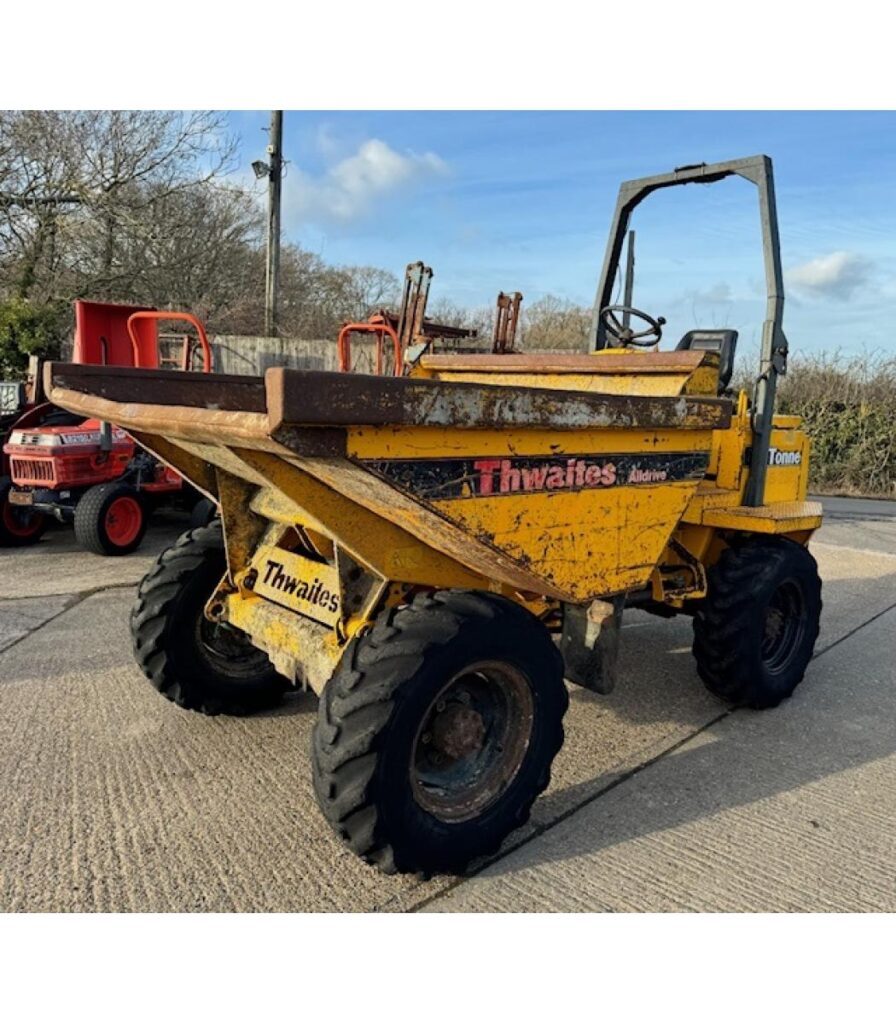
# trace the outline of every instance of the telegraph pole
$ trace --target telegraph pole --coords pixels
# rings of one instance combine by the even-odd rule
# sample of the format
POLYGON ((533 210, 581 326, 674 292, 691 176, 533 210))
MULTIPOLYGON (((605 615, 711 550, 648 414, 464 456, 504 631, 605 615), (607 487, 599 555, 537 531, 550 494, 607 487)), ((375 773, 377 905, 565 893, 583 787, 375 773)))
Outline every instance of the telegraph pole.
POLYGON ((268 211, 266 261, 265 330, 266 336, 273 337, 278 334, 279 271, 280 267, 282 153, 282 135, 283 111, 271 111, 268 176, 268 211))

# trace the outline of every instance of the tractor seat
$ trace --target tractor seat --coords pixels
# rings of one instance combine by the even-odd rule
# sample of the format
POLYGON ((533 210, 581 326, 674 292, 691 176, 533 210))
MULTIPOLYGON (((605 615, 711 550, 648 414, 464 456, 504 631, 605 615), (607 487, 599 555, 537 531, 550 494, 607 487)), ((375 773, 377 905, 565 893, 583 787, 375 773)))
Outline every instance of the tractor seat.
POLYGON ((719 353, 719 366, 718 389, 719 395, 726 390, 733 374, 735 353, 738 336, 738 331, 730 329, 722 330, 693 330, 686 333, 681 339, 676 347, 677 350, 710 351, 719 353))

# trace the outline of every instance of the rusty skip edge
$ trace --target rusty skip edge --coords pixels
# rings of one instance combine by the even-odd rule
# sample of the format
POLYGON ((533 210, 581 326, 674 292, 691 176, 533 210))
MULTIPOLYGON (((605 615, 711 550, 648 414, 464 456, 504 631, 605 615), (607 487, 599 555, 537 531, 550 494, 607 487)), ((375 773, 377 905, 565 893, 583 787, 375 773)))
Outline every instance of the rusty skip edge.
POLYGON ((264 375, 271 435, 276 439, 284 427, 312 426, 393 425, 450 427, 460 429, 516 427, 567 430, 614 428, 644 428, 723 429, 730 425, 732 405, 727 399, 686 396, 662 397, 619 396, 545 388, 517 387, 416 378, 391 378, 272 368, 264 375))
POLYGON ((236 416, 257 418, 252 434, 265 420, 269 436, 289 447, 304 446, 310 455, 317 446, 313 436, 323 427, 327 432, 325 452, 332 455, 341 442, 339 427, 393 425, 500 429, 505 427, 564 430, 615 428, 723 429, 731 423, 731 401, 724 399, 687 396, 661 397, 618 396, 537 388, 500 386, 410 378, 393 378, 273 368, 260 378, 49 363, 44 374, 49 396, 82 395, 76 410, 139 430, 148 416, 170 420, 173 435, 178 434, 178 423, 190 423, 190 432, 214 429, 226 444, 227 422, 236 416))
POLYGON ((190 371, 145 369, 125 367, 109 367, 100 365, 51 362, 44 366, 44 386, 48 396, 55 389, 73 391, 124 404, 136 403, 163 406, 179 406, 238 412, 265 413, 267 405, 263 377, 203 373, 190 371))

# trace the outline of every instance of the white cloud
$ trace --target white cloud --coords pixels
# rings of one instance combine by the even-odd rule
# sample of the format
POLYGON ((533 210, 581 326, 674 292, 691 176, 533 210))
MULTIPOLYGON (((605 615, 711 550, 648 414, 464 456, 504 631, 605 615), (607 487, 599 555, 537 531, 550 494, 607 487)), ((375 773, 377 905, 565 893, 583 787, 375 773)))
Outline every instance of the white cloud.
POLYGON ((849 299, 855 290, 868 283, 873 269, 870 261, 858 254, 840 250, 811 260, 788 270, 786 277, 788 285, 808 296, 844 300, 849 299))
POLYGON ((685 292, 686 298, 694 303, 703 304, 711 304, 728 303, 733 300, 733 296, 731 286, 726 282, 719 282, 709 288, 704 290, 696 290, 685 292))
POLYGON ((337 162, 319 177, 313 177, 294 167, 288 190, 290 206, 297 217, 304 220, 327 220, 350 221, 367 212, 375 201, 428 176, 445 173, 448 165, 434 153, 400 153, 379 139, 369 139, 362 143, 355 153, 337 162))

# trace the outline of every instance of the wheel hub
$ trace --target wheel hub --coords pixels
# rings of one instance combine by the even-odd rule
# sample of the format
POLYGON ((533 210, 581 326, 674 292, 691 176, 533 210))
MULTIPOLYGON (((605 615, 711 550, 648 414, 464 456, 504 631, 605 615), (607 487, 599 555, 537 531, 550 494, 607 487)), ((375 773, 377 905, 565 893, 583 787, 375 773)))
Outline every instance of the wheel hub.
POLYGON ((534 718, 534 705, 529 682, 520 670, 505 662, 492 661, 476 663, 454 677, 441 691, 424 714, 411 755, 411 782, 415 800, 425 810, 443 822, 461 822, 477 816, 505 792, 522 767, 531 736, 534 718))
POLYGON ((806 626, 805 604, 798 584, 793 580, 788 579, 783 581, 774 592, 765 610, 761 649, 762 658, 770 672, 779 672, 785 666, 798 646, 806 626))
POLYGON ((117 546, 123 547, 134 541, 140 531, 142 519, 142 510, 136 499, 128 496, 123 496, 116 499, 110 504, 105 516, 105 529, 110 541, 117 546))
POLYGON ((432 727, 432 745, 439 752, 454 760, 469 756, 482 748, 485 737, 485 725, 482 715, 476 711, 461 704, 454 704, 435 716, 432 727))

